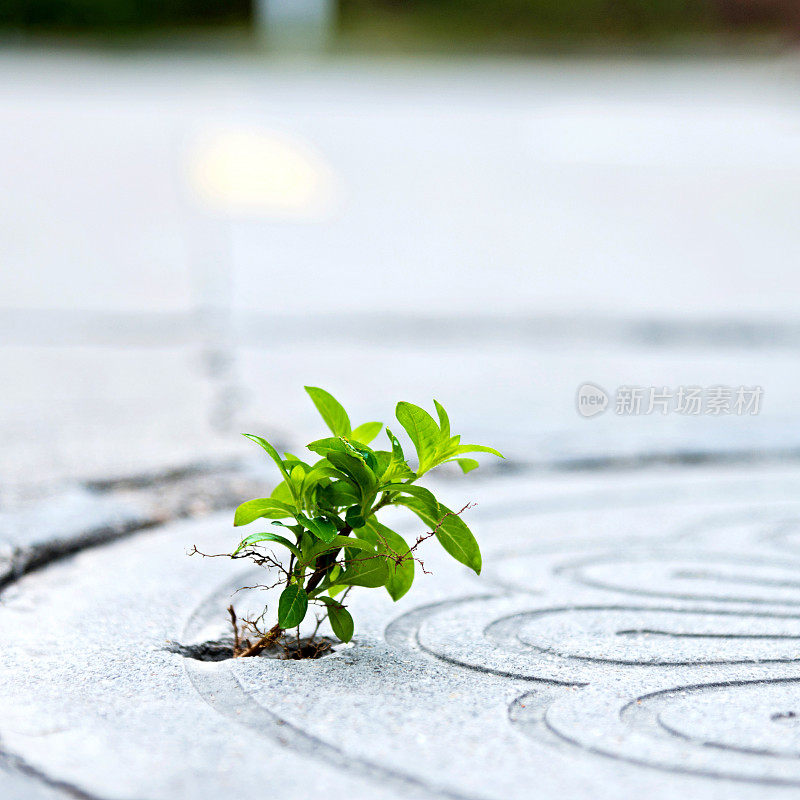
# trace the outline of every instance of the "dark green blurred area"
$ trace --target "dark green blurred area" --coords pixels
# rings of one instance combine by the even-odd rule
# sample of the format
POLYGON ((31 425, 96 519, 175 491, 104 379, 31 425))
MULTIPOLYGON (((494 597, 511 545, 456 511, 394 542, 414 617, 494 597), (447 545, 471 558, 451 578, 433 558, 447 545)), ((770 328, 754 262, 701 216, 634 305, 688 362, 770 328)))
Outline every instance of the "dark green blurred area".
MULTIPOLYGON (((341 40, 364 44, 371 41, 400 44, 421 40, 441 41, 532 42, 550 40, 642 39, 689 34, 798 32, 800 28, 800 0, 339 0, 336 31, 341 40)), ((163 30, 194 29, 201 27, 247 31, 253 18, 253 0, 0 0, 0 25, 4 30, 61 32, 163 30)))
POLYGON ((126 28, 144 26, 195 24, 221 24, 247 21, 250 17, 251 7, 249 0, 0 0, 0 24, 6 27, 29 28, 126 28))

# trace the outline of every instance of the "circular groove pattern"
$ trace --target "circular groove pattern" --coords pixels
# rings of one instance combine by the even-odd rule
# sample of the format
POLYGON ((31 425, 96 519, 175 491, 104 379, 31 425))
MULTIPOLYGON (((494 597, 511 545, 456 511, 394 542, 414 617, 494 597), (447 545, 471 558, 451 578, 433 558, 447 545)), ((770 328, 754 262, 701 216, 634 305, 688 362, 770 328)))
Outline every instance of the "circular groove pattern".
MULTIPOLYGON (((317 662, 287 664, 263 659, 207 664, 164 653, 164 634, 143 609, 158 590, 172 613, 208 583, 209 568, 224 576, 226 564, 188 564, 173 531, 137 539, 84 555, 74 567, 65 562, 54 575, 28 576, 0 609, 1 634, 33 653, 32 615, 45 613, 58 626, 63 646, 109 693, 125 691, 125 675, 138 673, 151 684, 151 709, 131 705, 129 695, 108 708, 60 709, 63 695, 75 704, 95 702, 91 692, 72 689, 55 670, 51 687, 18 681, 0 696, 0 730, 10 750, 38 766, 41 747, 61 736, 71 745, 66 759, 46 766, 84 791, 71 765, 109 763, 109 773, 123 771, 129 743, 119 737, 119 718, 129 724, 144 713, 166 738, 174 695, 185 683, 193 720, 219 737, 218 747, 241 735, 266 762, 261 766, 243 749, 243 769, 262 769, 292 755, 307 770, 341 776, 342 785, 371 786, 389 796, 447 797, 459 800, 505 800, 520 786, 538 786, 543 798, 574 797, 593 779, 604 800, 646 792, 659 800, 675 796, 678 787, 663 772, 680 773, 694 790, 713 777, 766 785, 800 786, 800 709, 794 701, 800 679, 800 561, 792 550, 800 504, 766 499, 762 485, 758 503, 746 507, 741 500, 666 506, 632 490, 626 506, 611 495, 604 510, 594 496, 589 510, 577 496, 542 515, 505 513, 495 524, 487 513, 475 525, 495 588, 430 556, 436 579, 421 580, 401 607, 368 591, 351 597, 359 632, 353 645, 317 662), (80 652, 73 629, 100 630, 110 620, 122 620, 139 649, 103 655, 112 668, 90 669, 99 656, 80 652), (64 722, 49 732, 26 714, 31 703, 47 704, 47 713, 64 722), (126 567, 112 577, 103 572, 109 558, 126 567), (509 551, 509 529, 522 546, 509 551), (159 654, 148 662, 141 655, 148 647, 159 654), (626 762, 651 767, 651 771, 628 769, 626 762)), ((190 618, 183 642, 219 635, 233 586, 252 583, 250 574, 213 591, 190 618)), ((177 780, 215 781, 196 760, 174 758, 176 741, 171 744, 170 775, 137 791, 136 800, 169 800, 177 780)), ((114 784, 87 785, 97 797, 114 796, 114 784)), ((217 552, 215 533, 202 543, 207 552, 217 552)), ((185 745, 186 727, 175 731, 185 745)))

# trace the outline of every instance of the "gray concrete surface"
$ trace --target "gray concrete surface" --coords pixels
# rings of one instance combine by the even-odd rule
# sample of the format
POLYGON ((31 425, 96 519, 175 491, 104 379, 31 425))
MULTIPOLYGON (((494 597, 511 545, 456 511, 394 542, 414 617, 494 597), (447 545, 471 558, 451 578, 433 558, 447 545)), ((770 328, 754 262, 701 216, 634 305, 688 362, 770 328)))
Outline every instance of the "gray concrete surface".
POLYGON ((796 400, 798 213, 798 65, 795 59, 736 61, 408 61, 268 62, 145 54, 32 53, 0 52, 0 211, 7 234, 0 242, 0 369, 8 377, 0 394, 0 503, 29 489, 60 492, 69 481, 120 476, 246 453, 232 434, 249 429, 275 436, 294 447, 317 432, 301 384, 329 385, 361 415, 384 417, 398 396, 424 403, 434 393, 452 409, 466 437, 494 439, 516 457, 540 464, 565 459, 649 457, 651 453, 792 450, 800 446, 796 400), (759 420, 581 420, 573 413, 574 389, 587 379, 611 390, 617 384, 764 384, 766 404, 759 420), (367 384, 348 379, 356 363, 367 384))
MULTIPOLYGON (((258 577, 225 560, 188 558, 187 547, 228 548, 235 538, 228 515, 179 523, 81 553, 21 579, 5 591, 0 614, 6 661, 0 693, 0 739, 6 758, 84 797, 145 799, 217 797, 234 785, 245 798, 320 793, 334 797, 527 798, 535 785, 539 798, 794 797, 800 783, 795 737, 797 665, 800 474, 796 469, 695 468, 625 476, 612 474, 524 479, 446 488, 450 501, 465 493, 480 503, 470 519, 486 553, 484 577, 471 576, 430 547, 422 554, 430 571, 397 606, 380 593, 361 590, 349 602, 358 627, 353 643, 318 661, 287 662, 262 659, 206 663, 168 651, 169 641, 200 642, 228 633, 224 610, 235 588, 258 577)), ((233 596, 241 615, 256 609, 269 595, 251 592, 233 596)))
MULTIPOLYGON (((0 796, 129 800, 268 796, 505 798, 753 798, 793 796, 800 790, 796 725, 800 481, 797 348, 798 160, 797 62, 350 62, 306 64, 132 55, 128 57, 0 52, 0 214, 9 235, 0 237, 0 599, 0 796), (484 547, 485 574, 478 580, 428 547, 425 576, 398 606, 378 593, 353 594, 357 639, 318 662, 198 662, 168 649, 226 635, 225 608, 234 589, 259 577, 225 561, 186 557, 191 544, 217 552, 235 544, 229 509, 273 485, 272 469, 237 432, 257 431, 294 450, 321 433, 305 384, 325 385, 345 402, 355 421, 390 418, 395 400, 443 401, 463 438, 499 446, 510 460, 458 481, 443 475, 437 486, 450 505, 477 500, 470 520, 484 547), (761 385, 765 400, 759 416, 578 416, 574 391, 586 380, 604 386, 761 385)), ((234 595, 242 615, 265 601, 253 592, 234 595)))
MULTIPOLYGON (((593 343, 568 344, 513 336, 497 342, 479 342, 466 337, 441 345, 427 344, 424 337, 411 333, 400 344, 362 343, 328 337, 324 348, 277 338, 271 347, 241 347, 236 354, 237 377, 221 387, 200 368, 189 370, 189 363, 200 359, 192 348, 170 354, 131 348, 7 348, 0 352, 0 360, 17 378, 0 399, 4 447, 0 450, 1 500, 60 489, 74 480, 102 480, 201 462, 259 458, 258 449, 237 434, 254 431, 294 450, 324 433, 317 414, 302 388, 304 384, 325 386, 342 400, 355 420, 380 419, 392 422, 395 402, 401 398, 432 408, 433 396, 446 404, 456 429, 467 440, 494 444, 515 464, 545 468, 551 465, 658 458, 791 457, 800 450, 797 355, 792 346, 651 346, 623 341, 610 334, 593 343), (759 416, 688 417, 677 414, 625 417, 609 412, 592 420, 579 417, 574 403, 578 385, 590 380, 612 392, 618 385, 761 385, 765 392, 759 416), (221 425, 213 423, 221 402, 231 402, 221 425), (355 383, 349 377, 355 363, 367 378, 355 383)), ((272 480, 265 463, 264 479, 272 480)))

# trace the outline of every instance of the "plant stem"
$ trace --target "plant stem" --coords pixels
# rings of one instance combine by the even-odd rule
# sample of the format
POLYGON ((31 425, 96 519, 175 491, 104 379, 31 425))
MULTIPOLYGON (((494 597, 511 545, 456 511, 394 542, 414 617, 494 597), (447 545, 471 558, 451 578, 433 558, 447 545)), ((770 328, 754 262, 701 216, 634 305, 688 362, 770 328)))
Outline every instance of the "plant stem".
POLYGON ((317 617, 316 624, 315 628, 310 638, 310 642, 313 644, 321 624, 327 616, 327 613, 322 616, 317 617))
POLYGON ((258 641, 242 652, 234 657, 251 657, 257 655, 267 648, 274 644, 283 633, 283 629, 277 624, 272 628, 258 641))
POLYGON ((379 510, 387 505, 391 503, 396 495, 397 493, 385 492, 382 497, 380 501, 372 508, 367 516, 367 520, 368 519, 373 516, 379 510))
MULTIPOLYGON (((305 587, 307 593, 316 588, 323 579, 326 573, 334 564, 338 555, 342 548, 330 551, 319 556, 316 562, 316 566, 305 587)), ((351 526, 347 526, 338 535, 347 537, 352 531, 351 526)))
MULTIPOLYGON (((327 572, 331 569, 335 562, 338 555, 342 548, 336 550, 330 551, 322 555, 317 559, 316 566, 305 587, 307 593, 313 590, 321 583, 327 572)), ((383 496, 370 511, 367 516, 367 520, 375 515, 377 511, 391 503, 395 495, 387 491, 383 496)), ((353 529, 347 525, 340 533, 341 536, 349 536, 353 529)))

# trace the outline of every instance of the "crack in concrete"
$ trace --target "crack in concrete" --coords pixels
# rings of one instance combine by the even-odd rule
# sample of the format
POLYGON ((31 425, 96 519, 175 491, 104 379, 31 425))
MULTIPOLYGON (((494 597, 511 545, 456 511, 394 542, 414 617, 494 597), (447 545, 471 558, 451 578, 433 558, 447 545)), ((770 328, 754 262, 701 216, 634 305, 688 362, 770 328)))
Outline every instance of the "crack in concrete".
POLYGON ((140 473, 133 475, 107 479, 97 479, 82 481, 81 485, 88 490, 102 493, 120 490, 153 489, 160 487, 165 483, 171 483, 199 476, 204 476, 221 472, 226 472, 240 470, 243 466, 241 460, 230 460, 219 462, 201 462, 158 470, 140 473))
POLYGON ((262 482, 251 475, 245 463, 226 461, 217 463, 203 462, 124 478, 85 482, 79 485, 99 498, 119 499, 126 507, 134 507, 138 513, 133 518, 101 523, 74 535, 48 538, 45 534, 40 541, 22 545, 12 544, 10 553, 0 560, 0 592, 18 579, 71 555, 181 519, 202 516, 238 505, 244 496, 255 496, 263 489, 262 482))
MULTIPOLYGON (((220 462, 201 462, 123 477, 81 482, 80 486, 101 496, 132 500, 144 510, 141 519, 91 528, 76 536, 42 541, 23 547, 15 547, 7 558, 5 574, 0 574, 0 592, 19 578, 76 553, 180 519, 200 516, 236 506, 244 496, 254 496, 262 490, 261 481, 251 476, 246 461, 227 460, 220 462)), ((697 451, 631 456, 565 459, 539 463, 518 461, 490 466, 485 470, 485 479, 551 472, 613 472, 668 465, 758 464, 800 461, 800 449, 788 448, 784 450, 764 451, 743 450, 725 453, 697 451)))
MULTIPOLYGON (((107 800, 101 796, 90 793, 69 782, 50 777, 49 775, 18 756, 6 751, 0 738, 0 769, 7 772, 13 772, 34 779, 39 783, 67 797, 77 800, 107 800)), ((32 796, 30 800, 36 800, 32 796)))
MULTIPOLYGON (((314 319, 289 313, 279 314, 240 311, 236 315, 236 334, 231 343, 235 347, 263 347, 264 342, 286 341, 288 330, 294 343, 316 342, 334 330, 336 342, 362 342, 364 329, 372 330, 374 341, 390 344, 422 340, 427 344, 472 346, 476 342, 536 342, 634 344, 655 347, 698 347, 760 349, 794 348, 800 341, 800 324, 790 321, 760 320, 732 316, 700 320, 665 318, 654 319, 620 316, 510 313, 473 315, 467 327, 457 316, 438 314, 392 314, 354 313, 343 316, 317 315, 314 319)), ((91 344, 110 347, 132 344, 156 348, 167 346, 188 346, 203 338, 197 327, 202 312, 108 312, 81 310, 0 309, 0 344, 54 346, 91 344)))
POLYGON ((92 529, 78 537, 39 543, 23 548, 14 548, 8 560, 7 573, 0 576, 0 592, 25 575, 36 571, 54 562, 87 549, 126 537, 161 524, 161 520, 149 519, 116 526, 112 525, 92 529))

